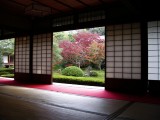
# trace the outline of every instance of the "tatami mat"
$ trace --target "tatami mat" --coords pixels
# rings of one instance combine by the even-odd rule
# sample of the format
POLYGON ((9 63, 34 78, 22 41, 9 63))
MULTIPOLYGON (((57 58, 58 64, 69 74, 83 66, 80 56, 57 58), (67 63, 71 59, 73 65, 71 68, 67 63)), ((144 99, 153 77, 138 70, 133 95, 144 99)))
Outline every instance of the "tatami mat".
POLYGON ((58 92, 41 90, 32 88, 21 87, 5 85, 1 85, 0 88, 0 120, 158 120, 160 119, 160 115, 159 113, 160 109, 160 105, 156 104, 150 104, 120 100, 108 99, 100 98, 85 96, 70 94, 58 92))

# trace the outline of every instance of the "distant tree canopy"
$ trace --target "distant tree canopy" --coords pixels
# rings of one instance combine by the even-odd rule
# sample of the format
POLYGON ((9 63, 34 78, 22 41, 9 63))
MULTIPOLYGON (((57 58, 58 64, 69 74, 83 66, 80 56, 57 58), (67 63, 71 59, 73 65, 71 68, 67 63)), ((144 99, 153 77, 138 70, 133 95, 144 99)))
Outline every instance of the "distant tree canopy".
POLYGON ((97 27, 95 28, 89 28, 87 29, 89 32, 99 34, 100 36, 104 36, 105 34, 105 27, 97 27))
POLYGON ((0 69, 3 65, 3 58, 1 50, 1 47, 0 49, 0 69))
POLYGON ((91 62, 97 65, 97 66, 101 71, 101 66, 103 61, 105 57, 105 44, 101 42, 93 41, 90 45, 88 49, 88 52, 86 54, 86 59, 91 62))
POLYGON ((11 39, 3 40, 0 41, 0 47, 2 54, 3 56, 3 54, 12 55, 14 54, 14 38, 11 39))
POLYGON ((12 38, 13 39, 1 40, 0 43, 0 67, 2 67, 3 63, 3 55, 13 55, 14 53, 14 39, 12 38))
POLYGON ((74 33, 73 38, 76 40, 73 42, 66 40, 64 40, 60 42, 60 48, 62 48, 63 49, 61 55, 63 56, 63 60, 67 62, 68 63, 79 66, 80 67, 86 64, 87 60, 89 63, 93 63, 96 64, 99 69, 104 58, 104 40, 102 40, 98 34, 91 33, 89 32, 82 31, 75 34, 74 33))
POLYGON ((73 34, 72 32, 56 32, 54 33, 53 34, 53 41, 59 43, 61 41, 65 40, 74 41, 73 34))
POLYGON ((53 66, 54 66, 60 63, 63 59, 63 58, 61 54, 63 49, 59 47, 59 43, 60 43, 65 40, 70 41, 74 41, 74 39, 72 33, 68 32, 54 32, 53 35, 53 66))
POLYGON ((63 48, 59 48, 59 44, 57 42, 53 42, 53 55, 54 57, 53 61, 53 65, 60 63, 63 58, 61 55, 62 49, 63 48))

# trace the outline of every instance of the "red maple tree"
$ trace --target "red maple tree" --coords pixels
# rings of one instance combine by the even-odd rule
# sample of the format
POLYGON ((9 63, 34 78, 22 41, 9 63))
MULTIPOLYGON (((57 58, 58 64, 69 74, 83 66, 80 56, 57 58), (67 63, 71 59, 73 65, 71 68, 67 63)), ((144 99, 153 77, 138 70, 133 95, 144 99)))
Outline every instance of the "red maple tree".
MULTIPOLYGON (((85 64, 87 60, 88 61, 92 62, 96 64, 100 60, 95 60, 98 59, 98 54, 100 55, 100 53, 96 53, 99 51, 94 52, 97 48, 98 46, 98 50, 103 49, 102 45, 100 44, 104 44, 104 43, 98 34, 95 34, 87 32, 80 32, 78 33, 74 35, 73 36, 75 40, 74 42, 68 41, 69 40, 65 40, 61 42, 60 43, 60 48, 62 48, 63 49, 61 55, 62 53, 63 58, 67 63, 71 63, 80 67, 81 66, 85 64), (94 54, 94 56, 91 55, 94 54), (95 50, 93 50, 94 48, 95 50)), ((104 52, 100 51, 98 52, 102 52, 102 53, 104 52)))

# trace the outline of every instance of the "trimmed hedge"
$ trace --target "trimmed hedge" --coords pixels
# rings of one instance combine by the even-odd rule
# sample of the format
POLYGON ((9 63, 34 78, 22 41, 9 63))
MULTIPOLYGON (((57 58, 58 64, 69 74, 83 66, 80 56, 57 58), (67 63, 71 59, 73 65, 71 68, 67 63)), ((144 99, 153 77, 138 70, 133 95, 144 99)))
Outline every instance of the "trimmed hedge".
POLYGON ((0 68, 0 73, 7 72, 11 74, 15 73, 14 72, 14 69, 12 68, 0 68))
POLYGON ((104 78, 99 75, 99 77, 81 77, 69 76, 65 76, 58 73, 53 73, 53 82, 63 83, 76 84, 84 85, 99 86, 104 86, 105 85, 104 78))
POLYGON ((10 74, 10 73, 5 71, 1 71, 0 73, 0 77, 1 75, 10 74))
POLYGON ((14 76, 14 69, 12 68, 0 68, 0 76, 5 77, 13 78, 14 76))
POLYGON ((92 81, 80 80, 68 78, 53 78, 53 82, 64 83, 75 84, 84 85, 97 86, 104 86, 105 84, 101 82, 96 81, 92 81))
POLYGON ((84 74, 82 70, 83 69, 78 68, 80 67, 72 66, 68 66, 70 67, 66 67, 66 68, 62 70, 62 75, 71 76, 82 77, 84 74))
POLYGON ((14 74, 3 74, 5 75, 0 75, 3 77, 14 78, 14 74))

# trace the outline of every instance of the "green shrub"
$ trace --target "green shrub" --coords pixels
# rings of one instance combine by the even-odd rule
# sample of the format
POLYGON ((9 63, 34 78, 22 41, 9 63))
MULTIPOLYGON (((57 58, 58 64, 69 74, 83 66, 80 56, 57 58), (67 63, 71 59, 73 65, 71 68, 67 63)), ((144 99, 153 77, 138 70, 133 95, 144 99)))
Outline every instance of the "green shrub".
POLYGON ((90 74, 90 76, 95 77, 99 76, 98 75, 98 73, 94 71, 91 71, 90 74))
POLYGON ((70 67, 66 67, 66 68, 62 70, 62 74, 67 76, 71 76, 82 77, 84 73, 83 72, 81 69, 75 66, 68 66, 70 67))

